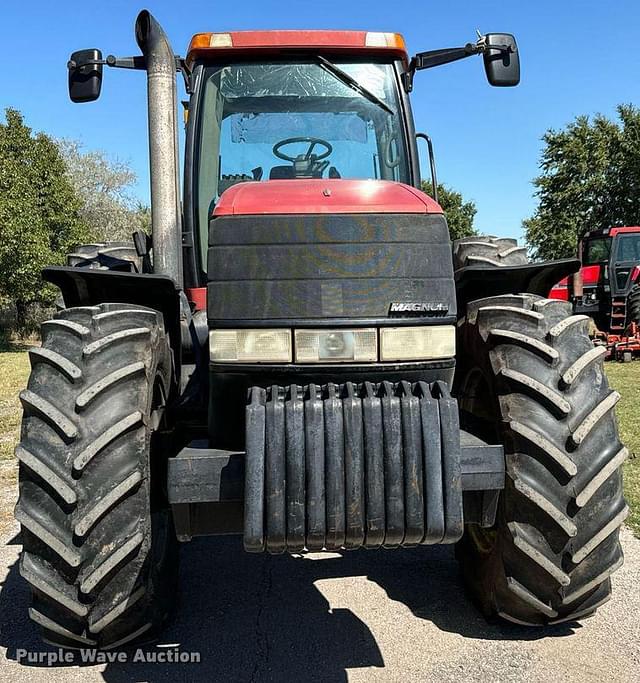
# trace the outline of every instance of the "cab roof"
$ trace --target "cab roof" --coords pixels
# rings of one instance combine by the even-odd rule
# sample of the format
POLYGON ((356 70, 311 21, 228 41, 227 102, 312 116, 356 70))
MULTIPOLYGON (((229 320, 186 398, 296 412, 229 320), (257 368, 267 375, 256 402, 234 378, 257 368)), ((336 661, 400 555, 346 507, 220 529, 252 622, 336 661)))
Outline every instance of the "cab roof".
POLYGON ((640 233, 640 226, 621 226, 609 228, 592 230, 584 234, 583 239, 588 239, 604 237, 613 237, 618 234, 631 233, 640 233))
POLYGON ((190 43, 186 60, 191 63, 198 58, 204 57, 237 55, 258 52, 276 54, 282 51, 293 50, 309 52, 327 51, 335 53, 390 54, 402 59, 408 61, 404 38, 397 33, 331 30, 265 30, 261 31, 240 31, 220 33, 199 33, 194 35, 190 43))

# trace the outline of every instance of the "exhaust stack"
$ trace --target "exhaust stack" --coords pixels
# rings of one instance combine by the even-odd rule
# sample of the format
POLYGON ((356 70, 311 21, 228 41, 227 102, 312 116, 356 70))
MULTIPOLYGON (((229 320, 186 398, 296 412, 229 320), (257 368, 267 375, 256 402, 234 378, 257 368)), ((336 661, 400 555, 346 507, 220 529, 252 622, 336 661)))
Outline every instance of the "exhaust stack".
POLYGON ((179 287, 183 287, 182 256, 182 227, 181 222, 177 112, 176 64, 175 56, 165 32, 148 10, 142 10, 137 18, 135 28, 136 40, 146 60, 148 95, 148 118, 150 162, 152 229, 154 273, 170 276, 179 287))

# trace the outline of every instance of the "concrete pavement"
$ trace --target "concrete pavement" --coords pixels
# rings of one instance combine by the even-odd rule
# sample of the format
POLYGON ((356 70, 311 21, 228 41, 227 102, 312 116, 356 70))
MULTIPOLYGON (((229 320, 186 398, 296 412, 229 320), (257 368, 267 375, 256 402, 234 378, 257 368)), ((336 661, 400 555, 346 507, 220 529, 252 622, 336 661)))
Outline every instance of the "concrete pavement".
POLYGON ((624 529, 625 566, 614 576, 614 598, 580 626, 559 626, 542 632, 503 624, 488 624, 464 595, 451 547, 290 557, 245 555, 239 538, 200 539, 184 546, 178 615, 159 647, 148 647, 137 656, 148 661, 131 661, 136 653, 129 653, 127 662, 91 664, 68 663, 51 668, 43 663, 17 662, 23 650, 55 658, 57 650, 40 642, 34 625, 27 619, 28 593, 17 571, 19 540, 15 525, 0 537, 0 681, 24 682, 165 681, 501 681, 640 681, 640 542, 624 529), (165 662, 180 657, 200 658, 200 663, 165 662))

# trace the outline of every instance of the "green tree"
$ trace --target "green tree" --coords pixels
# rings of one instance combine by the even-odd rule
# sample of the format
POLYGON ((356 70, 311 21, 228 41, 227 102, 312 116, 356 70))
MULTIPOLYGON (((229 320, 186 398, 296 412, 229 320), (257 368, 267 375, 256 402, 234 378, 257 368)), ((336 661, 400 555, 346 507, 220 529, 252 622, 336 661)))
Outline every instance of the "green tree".
POLYGON ((16 308, 19 327, 24 324, 28 307, 32 302, 50 302, 54 294, 53 288, 45 286, 41 279, 41 269, 47 265, 64 263, 65 254, 74 246, 89 237, 87 229, 79 214, 80 200, 68 180, 64 161, 55 142, 43 133, 33 135, 31 129, 25 125, 22 115, 14 109, 6 109, 6 123, 0 123, 0 297, 12 301, 16 308))
POLYGON ((133 232, 138 229, 150 232, 150 210, 135 198, 131 189, 138 179, 130 165, 120 160, 111 158, 102 150, 83 151, 81 144, 76 141, 63 139, 57 142, 68 170, 68 178, 81 200, 80 215, 89 228, 95 241, 130 240, 133 232))
MULTIPOLYGON (((452 240, 471 236, 477 233, 473 225, 475 215, 477 211, 474 201, 464 201, 463 196, 458 192, 438 182, 438 199, 446 217, 450 234, 452 240)), ((432 183, 428 181, 423 181, 422 186, 423 191, 433 197, 432 188, 432 183)))
POLYGON ((575 254, 578 239, 591 230, 623 225, 636 225, 640 219, 640 110, 630 105, 620 105, 618 109, 618 121, 613 121, 599 114, 593 117, 579 116, 561 131, 549 130, 543 137, 544 146, 540 164, 541 174, 533 181, 539 203, 534 215, 523 223, 528 244, 532 247, 534 258, 549 259, 567 257, 575 254))

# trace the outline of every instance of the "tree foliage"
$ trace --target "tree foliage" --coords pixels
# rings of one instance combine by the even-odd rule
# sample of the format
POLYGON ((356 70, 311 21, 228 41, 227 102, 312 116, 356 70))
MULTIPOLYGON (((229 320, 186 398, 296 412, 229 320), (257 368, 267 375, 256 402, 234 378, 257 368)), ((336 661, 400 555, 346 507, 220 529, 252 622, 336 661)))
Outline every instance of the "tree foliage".
POLYGON ((640 110, 630 105, 618 106, 618 121, 613 121, 601 115, 593 117, 579 116, 562 131, 549 130, 543 137, 544 147, 540 163, 541 173, 534 181, 539 203, 535 215, 523 222, 527 240, 536 258, 547 259, 567 257, 575 254, 578 239, 591 230, 623 225, 637 225, 640 220, 640 110))
POLYGON ((80 215, 91 231, 94 240, 101 242, 117 240, 130 240, 133 232, 138 229, 150 232, 150 210, 132 195, 132 187, 137 180, 136 174, 127 163, 110 158, 103 150, 83 152, 81 144, 76 141, 64 139, 58 142, 68 170, 69 178, 81 200, 80 215))
POLYGON ((81 204, 68 178, 64 161, 54 140, 43 133, 33 135, 20 113, 13 109, 6 109, 6 123, 0 123, 0 299, 11 300, 16 307, 19 321, 23 319, 28 303, 52 300, 53 290, 44 286, 41 280, 41 269, 47 265, 63 263, 67 252, 77 244, 90 238, 87 227, 80 215, 81 204))
MULTIPOLYGON (((451 238, 452 240, 471 236, 477 233, 473 225, 475 215, 477 211, 474 201, 464 201, 463 196, 458 192, 442 184, 438 183, 438 200, 444 211, 447 221, 451 238)), ((428 181, 423 181, 422 186, 423 191, 432 196, 432 183, 428 181)))

